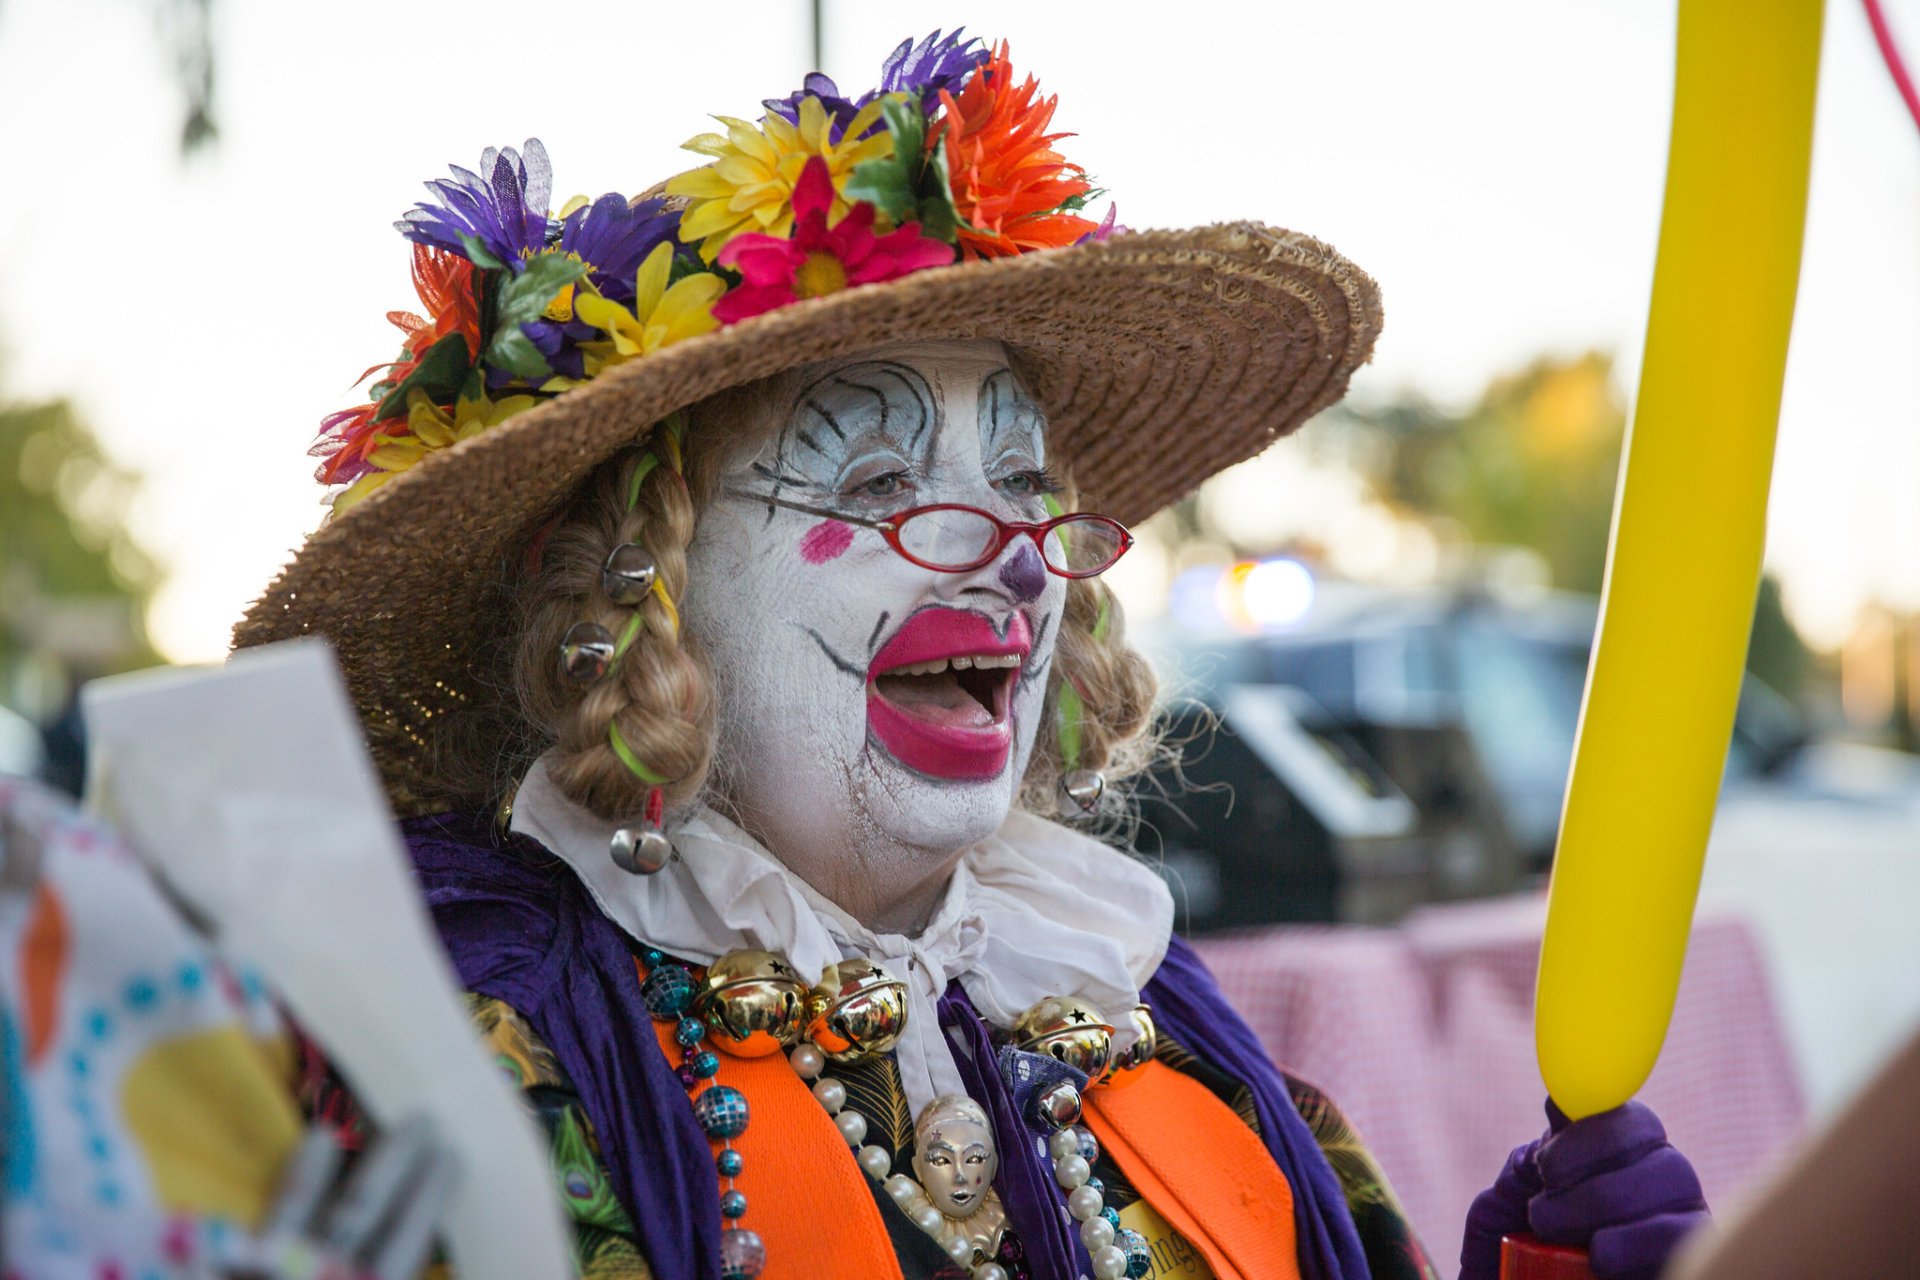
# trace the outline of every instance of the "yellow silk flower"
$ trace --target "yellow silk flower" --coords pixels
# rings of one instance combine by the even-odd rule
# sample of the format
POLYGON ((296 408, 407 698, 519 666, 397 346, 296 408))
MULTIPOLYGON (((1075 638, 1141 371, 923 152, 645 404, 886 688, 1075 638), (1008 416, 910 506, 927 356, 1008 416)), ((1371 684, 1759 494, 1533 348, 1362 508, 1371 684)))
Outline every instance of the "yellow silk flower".
POLYGON ((792 194, 808 160, 817 155, 826 161, 836 194, 827 219, 830 225, 846 215, 849 207, 843 192, 847 181, 857 164, 892 155, 893 139, 885 128, 863 137, 882 113, 878 100, 865 106, 849 121, 837 140, 830 135, 831 118, 817 96, 806 96, 799 103, 797 124, 770 112, 758 127, 732 117, 714 116, 727 127, 727 134, 704 133, 684 144, 685 149, 715 157, 713 164, 675 176, 665 187, 668 194, 688 197, 694 202, 681 218, 680 237, 685 243, 699 240, 702 259, 712 263, 721 247, 736 234, 753 231, 786 237, 793 226, 792 194))
POLYGON ((336 515, 352 507, 400 473, 410 469, 427 456, 476 435, 535 405, 535 396, 519 395, 493 400, 483 394, 474 399, 460 398, 451 416, 417 389, 408 395, 408 430, 389 438, 368 454, 367 461, 374 467, 334 499, 333 510, 336 515))
POLYGON ((601 370, 654 352, 678 342, 713 331, 719 326, 712 314, 713 303, 725 292, 726 284, 718 275, 702 272, 691 274, 668 286, 673 247, 664 241, 651 251, 636 273, 636 291, 632 310, 606 298, 582 293, 574 303, 579 319, 608 333, 610 343, 584 344, 591 377, 601 370))

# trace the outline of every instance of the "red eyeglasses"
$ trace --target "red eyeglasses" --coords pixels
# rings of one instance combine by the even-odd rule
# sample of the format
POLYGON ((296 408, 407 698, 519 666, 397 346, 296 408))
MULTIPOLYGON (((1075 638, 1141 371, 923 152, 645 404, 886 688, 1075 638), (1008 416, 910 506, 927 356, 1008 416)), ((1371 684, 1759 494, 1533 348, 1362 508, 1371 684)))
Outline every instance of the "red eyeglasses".
POLYGON ((892 549, 914 565, 938 572, 965 572, 994 562, 1011 540, 1022 535, 1032 538, 1048 571, 1069 579, 1091 578, 1111 567, 1133 545, 1132 534, 1116 520, 1095 513, 1067 513, 1042 523, 1004 521, 987 510, 960 504, 935 504, 913 508, 881 520, 866 519, 765 494, 732 489, 733 496, 879 531, 892 549))

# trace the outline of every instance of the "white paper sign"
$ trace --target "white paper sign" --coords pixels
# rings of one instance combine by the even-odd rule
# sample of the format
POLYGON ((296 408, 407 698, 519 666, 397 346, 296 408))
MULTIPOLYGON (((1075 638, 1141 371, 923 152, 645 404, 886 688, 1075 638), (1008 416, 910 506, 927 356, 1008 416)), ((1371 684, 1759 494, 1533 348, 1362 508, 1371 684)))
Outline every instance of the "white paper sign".
POLYGON ((258 970, 326 1051, 378 1123, 424 1111, 460 1161, 459 1183, 443 1220, 446 1243, 461 1280, 521 1280, 572 1275, 564 1227, 544 1146, 509 1084, 487 1057, 464 1010, 457 981, 438 943, 333 656, 323 641, 310 638, 241 651, 224 668, 159 670, 94 682, 83 695, 98 800, 131 843, 211 925, 222 948, 258 970))

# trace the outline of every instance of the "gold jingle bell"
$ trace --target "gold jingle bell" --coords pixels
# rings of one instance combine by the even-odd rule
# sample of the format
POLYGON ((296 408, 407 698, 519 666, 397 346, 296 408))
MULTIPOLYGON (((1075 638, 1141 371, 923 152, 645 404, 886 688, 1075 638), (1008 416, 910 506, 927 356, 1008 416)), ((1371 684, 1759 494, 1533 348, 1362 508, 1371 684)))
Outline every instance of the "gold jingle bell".
POLYGON ((904 983, 872 960, 855 955, 828 967, 810 996, 807 1037, 834 1062, 853 1063, 884 1054, 898 1042, 907 1024, 907 990, 904 983))
POLYGON ((1147 1005, 1137 1005, 1127 1016, 1128 1025, 1136 1032, 1136 1039, 1129 1047, 1114 1054, 1102 1084, 1113 1087, 1120 1087, 1135 1082, 1141 1074, 1141 1068, 1154 1058, 1157 1042, 1157 1032, 1147 1005))
POLYGON ((749 949, 730 953, 710 964, 693 1006, 694 1013, 709 1026, 715 1047, 736 1057, 762 1057, 795 1044, 804 1022, 807 990, 795 970, 770 952, 749 949))
POLYGON ((1113 1028, 1093 1005, 1074 997, 1052 996, 1041 1000, 1022 1014, 1013 1027, 1013 1042, 1018 1049, 1050 1056, 1084 1073, 1091 1084, 1100 1080, 1109 1062, 1113 1028))

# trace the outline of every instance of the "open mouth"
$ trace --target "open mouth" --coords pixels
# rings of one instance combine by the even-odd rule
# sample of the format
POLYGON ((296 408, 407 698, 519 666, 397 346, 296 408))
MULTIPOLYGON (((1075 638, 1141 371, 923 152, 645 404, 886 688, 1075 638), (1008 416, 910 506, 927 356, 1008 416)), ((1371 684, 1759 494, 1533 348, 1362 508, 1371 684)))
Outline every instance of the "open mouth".
POLYGON ((972 781, 996 778, 1008 764, 1013 742, 1011 709, 1014 687, 1032 644, 1024 618, 1015 614, 1001 636, 983 614, 932 607, 910 617, 874 658, 868 676, 868 721, 870 737, 907 768, 935 777, 972 781))

